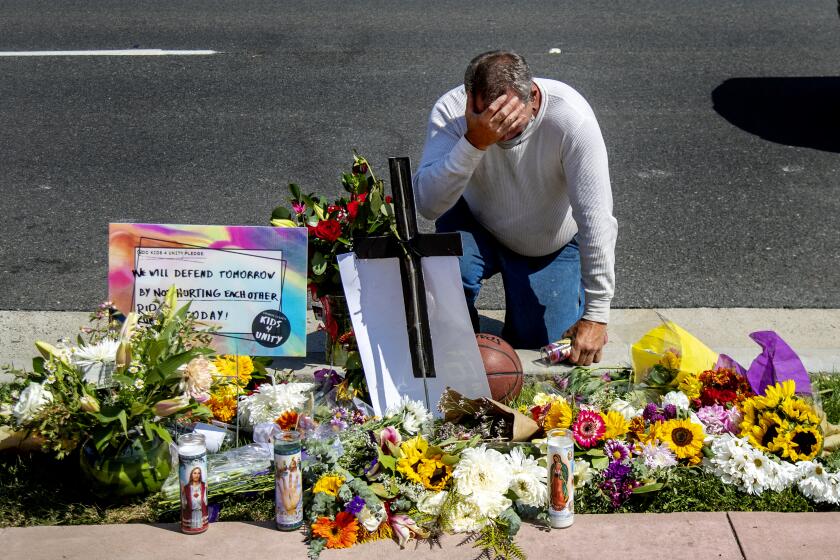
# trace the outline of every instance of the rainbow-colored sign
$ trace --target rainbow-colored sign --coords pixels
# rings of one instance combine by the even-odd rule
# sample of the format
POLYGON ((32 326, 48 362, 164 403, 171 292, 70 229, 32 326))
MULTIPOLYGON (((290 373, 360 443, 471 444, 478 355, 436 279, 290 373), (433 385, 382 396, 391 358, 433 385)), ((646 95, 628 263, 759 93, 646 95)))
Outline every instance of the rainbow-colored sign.
POLYGON ((166 225, 152 224, 109 224, 109 298, 121 312, 153 311, 172 285, 176 285, 179 302, 191 301, 190 313, 202 322, 216 327, 214 347, 220 353, 260 356, 306 356, 306 286, 307 232, 305 228, 282 228, 255 226, 166 225))

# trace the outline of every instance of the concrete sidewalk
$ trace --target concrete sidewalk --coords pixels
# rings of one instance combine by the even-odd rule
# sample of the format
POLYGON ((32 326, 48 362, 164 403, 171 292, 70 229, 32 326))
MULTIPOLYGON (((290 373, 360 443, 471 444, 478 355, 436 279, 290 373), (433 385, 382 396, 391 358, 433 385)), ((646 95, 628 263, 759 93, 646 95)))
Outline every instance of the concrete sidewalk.
MULTIPOLYGON (((604 351, 602 365, 629 364, 629 347, 648 330, 660 324, 660 315, 682 326, 715 351, 728 354, 747 367, 761 350, 749 337, 749 333, 760 330, 775 330, 797 351, 809 371, 840 371, 840 309, 811 309, 679 308, 675 309, 613 309, 609 329, 610 340, 604 351)), ((75 337, 79 327, 88 323, 88 313, 77 312, 0 311, 0 365, 10 364, 20 367, 31 367, 31 358, 35 353, 34 342, 38 339, 53 342, 63 336, 75 337)), ((277 367, 291 368, 305 372, 324 366, 323 333, 317 331, 318 323, 310 311, 307 340, 308 357, 277 360, 277 367)), ((548 368, 540 361, 538 351, 521 349, 520 356, 526 373, 539 374, 568 369, 562 365, 548 368)), ((483 332, 499 334, 503 323, 504 311, 484 310, 481 314, 483 332)))
MULTIPOLYGON (((781 514, 777 513, 678 513, 674 514, 637 514, 579 515, 570 529, 547 531, 525 523, 516 539, 529 558, 547 560, 551 558, 582 560, 594 558, 648 559, 668 557, 681 560, 730 559, 763 560, 805 558, 812 560, 837 558, 840 550, 840 513, 781 514)), ((194 557, 245 560, 270 558, 287 559, 306 559, 306 547, 301 533, 280 533, 269 524, 227 522, 213 524, 205 535, 182 535, 175 525, 117 525, 14 528, 0 529, 0 540, 5 558, 26 560, 68 559, 91 560, 108 559, 135 560, 194 557)), ((439 546, 411 543, 402 551, 393 541, 382 541, 345 550, 326 550, 321 557, 325 560, 359 559, 467 560, 477 557, 477 551, 468 544, 459 547, 464 538, 455 535, 442 538, 439 546)))

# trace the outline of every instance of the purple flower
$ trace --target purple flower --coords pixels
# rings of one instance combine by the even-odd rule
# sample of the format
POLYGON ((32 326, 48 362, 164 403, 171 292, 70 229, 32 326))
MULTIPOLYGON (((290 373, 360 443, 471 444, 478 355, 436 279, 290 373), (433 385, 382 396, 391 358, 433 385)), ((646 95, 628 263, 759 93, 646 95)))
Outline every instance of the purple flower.
POLYGON ((677 414, 677 409, 676 405, 672 404, 667 404, 663 410, 665 419, 670 420, 676 418, 677 414))
POLYGON ((615 461, 613 460, 605 470, 603 475, 605 479, 609 479, 622 480, 628 476, 632 470, 630 465, 615 461))
POLYGON ((359 514, 365 506, 366 504, 365 500, 359 496, 354 496, 350 501, 346 503, 345 507, 345 511, 354 515, 355 516, 359 514))
POLYGON ((324 368, 315 371, 313 375, 316 381, 325 385, 327 390, 329 390, 342 381, 341 376, 335 370, 328 368, 324 368))
POLYGON ((659 415, 659 411, 657 405, 654 403, 648 403, 645 407, 643 411, 643 418, 649 422, 654 422, 653 417, 659 415))
POLYGON ((628 446, 619 440, 612 439, 612 440, 607 441, 604 447, 604 452, 611 462, 624 462, 630 455, 630 450, 628 446))
POLYGON ((630 476, 632 468, 629 465, 615 461, 610 463, 608 467, 603 474, 603 479, 598 487, 610 498, 611 504, 614 508, 618 508, 632 496, 632 490, 641 484, 630 476))

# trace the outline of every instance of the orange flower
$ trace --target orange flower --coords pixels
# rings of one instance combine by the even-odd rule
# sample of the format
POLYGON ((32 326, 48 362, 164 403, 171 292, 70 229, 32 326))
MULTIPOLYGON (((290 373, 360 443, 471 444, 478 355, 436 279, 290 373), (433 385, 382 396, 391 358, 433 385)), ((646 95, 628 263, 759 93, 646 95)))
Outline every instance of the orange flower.
POLYGON ((292 429, 297 425, 298 419, 298 413, 293 410, 289 410, 282 413, 274 422, 283 430, 288 430, 292 429))
POLYGON ((326 548, 348 548, 357 542, 358 523, 354 515, 348 512, 341 511, 337 514, 334 521, 326 517, 320 517, 312 526, 312 531, 313 535, 326 539, 326 548))

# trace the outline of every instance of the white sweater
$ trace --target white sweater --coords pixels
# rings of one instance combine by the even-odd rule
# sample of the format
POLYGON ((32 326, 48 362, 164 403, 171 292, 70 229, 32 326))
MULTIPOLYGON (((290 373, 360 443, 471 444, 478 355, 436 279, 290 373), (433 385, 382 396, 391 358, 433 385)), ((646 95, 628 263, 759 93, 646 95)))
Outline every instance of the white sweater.
POLYGON ((465 110, 466 96, 463 85, 452 89, 437 101, 431 112, 422 160, 413 180, 417 205, 421 214, 431 220, 437 219, 463 196, 477 220, 503 244, 514 252, 527 256, 543 256, 559 250, 578 234, 586 304, 584 318, 608 323, 610 302, 615 291, 614 254, 618 223, 614 217, 606 148, 595 115, 586 100, 570 86, 555 80, 534 79, 541 92, 541 105, 536 118, 508 150, 494 144, 486 150, 475 149, 464 136, 466 132, 465 110))

